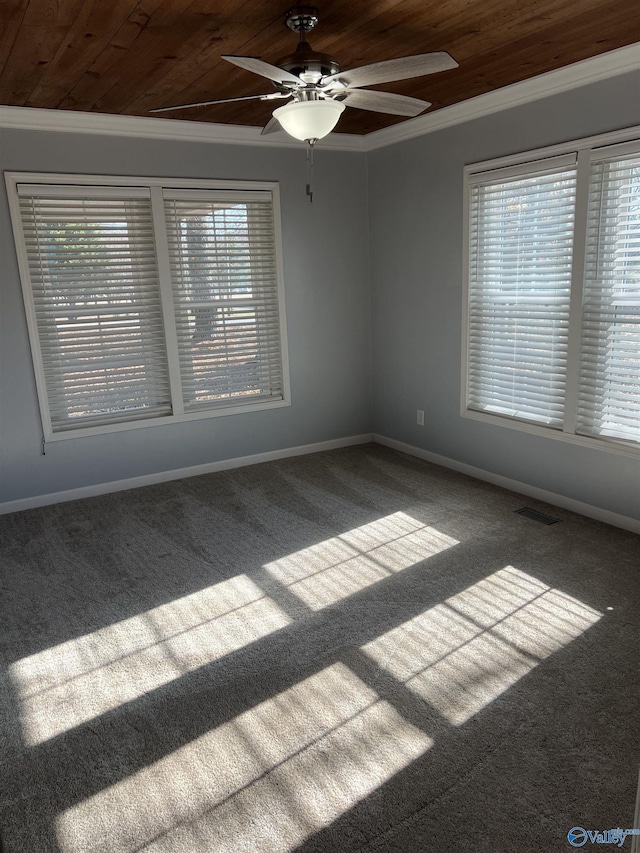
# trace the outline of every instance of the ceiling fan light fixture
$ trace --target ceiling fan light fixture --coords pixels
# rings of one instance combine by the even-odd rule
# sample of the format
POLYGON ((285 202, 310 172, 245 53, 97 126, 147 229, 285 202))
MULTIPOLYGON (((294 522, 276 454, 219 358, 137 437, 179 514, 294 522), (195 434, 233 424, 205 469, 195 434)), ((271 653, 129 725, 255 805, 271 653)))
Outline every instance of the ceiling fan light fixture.
POLYGON ((327 100, 314 100, 295 102, 280 107, 274 111, 273 115, 279 122, 282 127, 290 136, 301 141, 318 140, 328 135, 335 127, 345 107, 343 103, 329 99, 327 100))

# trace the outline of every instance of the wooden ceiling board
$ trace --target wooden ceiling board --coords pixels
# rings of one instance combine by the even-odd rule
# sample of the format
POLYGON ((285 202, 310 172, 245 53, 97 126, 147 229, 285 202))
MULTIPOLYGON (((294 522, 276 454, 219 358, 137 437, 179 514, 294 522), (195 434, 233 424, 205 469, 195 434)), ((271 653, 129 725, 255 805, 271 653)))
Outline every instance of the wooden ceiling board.
MULTIPOLYGON (((133 11, 120 25, 97 56, 83 71, 76 81, 67 86, 67 93, 57 106, 61 109, 91 110, 98 98, 109 90, 118 71, 120 63, 128 57, 128 62, 134 62, 140 44, 139 40, 149 24, 153 13, 163 6, 163 0, 148 0, 143 5, 137 4, 133 11)), ((121 68, 119 73, 124 73, 121 68)))
MULTIPOLYGON (((0 0, 0 104, 148 116, 150 109, 178 103, 273 92, 273 83, 221 60, 221 54, 253 55, 274 64, 295 50, 298 36, 285 26, 287 5, 276 0, 19 0, 0 0)), ((460 68, 438 74, 371 87, 429 100, 437 109, 640 40, 640 21, 636 0, 491 0, 355 0, 348 3, 328 0, 320 6, 320 23, 307 37, 314 49, 334 56, 344 69, 416 53, 446 49, 460 64, 460 68)), ((265 125, 277 103, 249 101, 166 114, 161 117, 257 126, 265 125)), ((401 122, 405 118, 347 108, 337 129, 350 133, 366 133, 401 122)))
POLYGON ((237 10, 225 20, 220 34, 213 34, 187 56, 167 69, 164 74, 150 85, 145 86, 143 91, 127 105, 127 113, 141 115, 160 104, 181 103, 210 99, 219 95, 211 96, 212 85, 227 85, 234 96, 238 94, 253 94, 271 91, 269 81, 236 68, 220 58, 222 54, 231 53, 246 55, 250 47, 244 42, 247 32, 247 15, 253 15, 265 25, 259 36, 268 38, 267 29, 274 35, 282 26, 281 4, 274 4, 273 0, 251 0, 238 6, 237 10), (225 75, 228 70, 239 73, 233 82, 225 75), (247 91, 241 91, 243 80, 248 84, 247 91))
POLYGON ((142 8, 136 8, 114 35, 108 44, 60 103, 61 108, 114 113, 123 112, 133 93, 142 88, 191 51, 198 42, 218 32, 217 19, 213 10, 218 3, 207 0, 198 0, 189 4, 185 11, 185 0, 147 0, 142 8))
POLYGON ((275 87, 269 80, 236 67, 221 58, 222 54, 231 54, 259 56, 260 45, 296 45, 297 37, 283 25, 280 3, 268 2, 252 2, 238 10, 238 14, 225 24, 223 37, 218 37, 214 42, 203 45, 197 54, 192 53, 174 66, 150 86, 142 86, 137 97, 123 110, 129 114, 143 115, 156 106, 254 94, 261 94, 275 91, 275 87), (271 21, 257 37, 247 29, 247 14, 254 14, 256 9, 265 13, 258 20, 271 21))
POLYGON ((600 27, 598 41, 594 41, 592 24, 581 15, 565 19, 563 31, 559 30, 555 24, 539 30, 535 34, 510 42, 514 57, 509 66, 505 69, 503 48, 498 47, 471 58, 456 69, 454 81, 443 76, 438 82, 439 105, 444 106, 458 102, 458 91, 462 88, 469 93, 467 97, 473 97, 531 77, 625 45, 626 41, 616 36, 629 14, 625 11, 618 11, 608 17, 607 22, 600 27), (569 40, 566 35, 567 31, 572 34, 569 40), (549 57, 554 60, 550 68, 549 57))
POLYGON ((29 0, 6 0, 8 1, 0 4, 0 76, 2 75, 14 44, 20 27, 27 10, 29 0))
POLYGON ((83 6, 47 68, 46 73, 28 97, 26 105, 44 108, 56 108, 66 95, 74 82, 78 80, 104 50, 117 33, 124 19, 135 13, 139 0, 111 0, 107 2, 94 1, 85 2, 83 6))
POLYGON ((77 15, 83 6, 84 0, 30 0, 24 11, 0 79, 0 103, 13 103, 24 104, 31 93, 40 80, 47 72, 47 68, 77 15))

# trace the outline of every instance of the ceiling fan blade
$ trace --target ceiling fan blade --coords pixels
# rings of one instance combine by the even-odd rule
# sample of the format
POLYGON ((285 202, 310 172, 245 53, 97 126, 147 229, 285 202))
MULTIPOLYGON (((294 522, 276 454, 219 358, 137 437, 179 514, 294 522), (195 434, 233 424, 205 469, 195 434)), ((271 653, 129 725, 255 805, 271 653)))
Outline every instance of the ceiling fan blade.
POLYGON ((353 88, 395 81, 430 74, 458 67, 458 63, 446 52, 434 52, 383 61, 362 67, 336 73, 324 78, 321 84, 325 87, 337 80, 343 81, 349 88, 353 88))
POLYGON ((282 130, 280 123, 275 117, 272 117, 262 130, 261 135, 267 135, 272 133, 277 132, 282 130))
POLYGON ((285 83, 301 85, 301 80, 297 77, 289 72, 276 66, 265 62, 258 58, 230 55, 223 55, 222 58, 238 66, 278 83, 285 83))
POLYGON ((179 105, 149 110, 150 113, 158 113, 183 109, 188 109, 198 107, 203 107, 220 104, 257 99, 262 100, 271 100, 290 97, 288 94, 276 93, 270 93, 261 95, 253 95, 229 98, 179 105))
POLYGON ((430 102, 406 96, 384 92, 359 89, 345 91, 345 97, 340 99, 348 106, 360 109, 391 114, 415 117, 431 106, 430 102))

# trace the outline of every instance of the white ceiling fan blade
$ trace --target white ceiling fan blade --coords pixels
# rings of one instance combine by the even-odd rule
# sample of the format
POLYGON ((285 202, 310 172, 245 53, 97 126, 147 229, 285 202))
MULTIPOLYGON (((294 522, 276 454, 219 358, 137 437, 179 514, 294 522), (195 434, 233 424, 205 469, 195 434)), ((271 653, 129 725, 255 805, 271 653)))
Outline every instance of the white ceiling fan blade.
POLYGON ((413 117, 418 115, 431 106, 430 102, 406 96, 384 92, 359 89, 345 91, 346 97, 340 99, 348 106, 371 111, 413 117))
POLYGON ((278 67, 265 62, 258 58, 230 55, 223 55, 222 58, 240 67, 269 79, 275 82, 302 85, 299 78, 287 71, 278 67))
POLYGON ((198 107, 204 107, 212 105, 257 99, 260 100, 271 100, 283 98, 288 98, 289 94, 275 93, 267 93, 269 94, 244 96, 192 103, 148 110, 151 113, 158 113, 183 109, 188 109, 198 107))
POLYGON ((321 84, 325 87, 337 80, 343 81, 349 88, 353 88, 395 81, 430 74, 455 68, 459 64, 446 52, 434 52, 383 61, 362 67, 336 73, 323 79, 321 84))
POLYGON ((262 130, 261 135, 266 135, 283 130, 278 120, 274 117, 272 117, 262 130))

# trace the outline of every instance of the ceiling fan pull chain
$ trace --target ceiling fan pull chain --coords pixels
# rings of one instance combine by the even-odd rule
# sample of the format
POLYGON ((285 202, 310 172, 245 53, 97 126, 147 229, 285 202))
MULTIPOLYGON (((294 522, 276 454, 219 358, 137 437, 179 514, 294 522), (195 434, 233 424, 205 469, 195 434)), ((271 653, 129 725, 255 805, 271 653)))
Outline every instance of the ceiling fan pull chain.
POLYGON ((313 203, 313 190, 314 148, 315 140, 307 140, 307 175, 306 194, 309 198, 309 202, 313 203))

